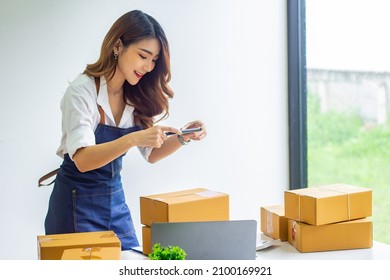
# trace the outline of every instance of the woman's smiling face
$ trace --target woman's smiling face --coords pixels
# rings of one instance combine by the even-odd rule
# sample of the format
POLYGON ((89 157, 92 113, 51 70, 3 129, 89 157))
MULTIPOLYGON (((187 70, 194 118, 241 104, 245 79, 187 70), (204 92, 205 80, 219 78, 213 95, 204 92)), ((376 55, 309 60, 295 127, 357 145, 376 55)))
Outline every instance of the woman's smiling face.
POLYGON ((158 59, 161 47, 160 46, 160 42, 154 38, 149 39, 144 39, 132 44, 124 48, 122 44, 118 56, 118 62, 116 71, 116 75, 120 75, 132 85, 136 85, 143 76, 154 69, 157 59, 158 59))

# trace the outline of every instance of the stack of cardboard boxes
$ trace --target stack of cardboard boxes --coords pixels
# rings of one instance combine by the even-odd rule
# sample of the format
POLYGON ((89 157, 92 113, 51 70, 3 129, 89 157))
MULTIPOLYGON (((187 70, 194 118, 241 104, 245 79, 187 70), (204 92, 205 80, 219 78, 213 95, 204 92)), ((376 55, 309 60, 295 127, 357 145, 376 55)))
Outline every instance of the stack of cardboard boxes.
POLYGON ((360 187, 342 184, 333 184, 324 186, 285 191, 284 196, 284 206, 279 206, 277 214, 274 207, 261 207, 261 229, 263 233, 275 239, 288 240, 299 252, 308 252, 349 249, 366 248, 372 247, 372 234, 373 228, 371 219, 372 213, 372 190, 360 187))
POLYGON ((224 193, 209 190, 202 188, 198 188, 180 191, 144 196, 140 196, 140 210, 142 229, 142 241, 143 253, 147 255, 152 252, 151 235, 151 224, 157 222, 185 222, 208 221, 224 221, 229 220, 229 195, 224 193))
MULTIPOLYGON (((372 248, 372 222, 370 218, 372 214, 372 190, 365 188, 341 184, 284 191, 284 205, 261 207, 261 231, 273 239, 288 240, 299 252, 309 252, 335 250, 365 248, 372 248)), ((152 252, 151 235, 151 224, 158 222, 186 222, 209 221, 229 221, 229 194, 199 188, 181 191, 144 196, 140 196, 140 212, 141 216, 143 253, 147 255, 152 252)), ((120 259, 121 249, 120 241, 112 230, 111 231, 95 232, 38 236, 38 259, 120 259)))

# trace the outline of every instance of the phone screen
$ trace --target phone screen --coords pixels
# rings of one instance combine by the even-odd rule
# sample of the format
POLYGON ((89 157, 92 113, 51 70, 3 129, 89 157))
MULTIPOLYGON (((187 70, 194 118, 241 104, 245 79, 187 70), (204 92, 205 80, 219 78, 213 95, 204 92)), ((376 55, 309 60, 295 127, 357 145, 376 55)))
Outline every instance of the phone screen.
MULTIPOLYGON (((183 129, 182 132, 183 135, 196 132, 202 131, 202 128, 200 127, 196 127, 198 128, 193 128, 183 129)), ((172 135, 176 133, 170 132, 166 132, 166 135, 172 135)))
POLYGON ((184 129, 182 130, 182 134, 187 134, 201 131, 203 129, 200 127, 196 128, 194 128, 184 129))

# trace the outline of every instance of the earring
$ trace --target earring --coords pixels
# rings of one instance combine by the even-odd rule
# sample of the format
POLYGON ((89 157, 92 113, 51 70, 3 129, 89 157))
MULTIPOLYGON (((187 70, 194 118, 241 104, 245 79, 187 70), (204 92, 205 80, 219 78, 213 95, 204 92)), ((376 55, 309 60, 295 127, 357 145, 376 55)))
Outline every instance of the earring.
POLYGON ((117 60, 118 58, 118 54, 116 53, 114 53, 114 59, 117 60))

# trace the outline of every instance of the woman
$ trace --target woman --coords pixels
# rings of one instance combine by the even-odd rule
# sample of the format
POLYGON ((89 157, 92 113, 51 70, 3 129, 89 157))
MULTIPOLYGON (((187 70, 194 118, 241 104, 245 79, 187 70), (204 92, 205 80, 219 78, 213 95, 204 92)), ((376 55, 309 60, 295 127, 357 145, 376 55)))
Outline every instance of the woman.
POLYGON ((168 42, 162 28, 154 18, 140 11, 136 10, 125 14, 116 21, 105 36, 101 49, 100 56, 96 63, 88 65, 83 73, 70 84, 61 102, 62 118, 62 138, 57 154, 65 159, 58 172, 49 203, 49 207, 45 223, 46 234, 110 230, 114 231, 121 241, 123 251, 139 245, 135 232, 130 212, 126 204, 120 176, 123 155, 131 148, 138 147, 145 159, 152 163, 156 162, 171 154, 192 140, 200 140, 206 136, 206 130, 202 122, 194 121, 187 124, 184 128, 202 127, 201 132, 182 135, 181 130, 171 127, 155 125, 155 122, 168 116, 169 107, 168 100, 174 96, 168 84, 170 80, 170 59, 168 42))

